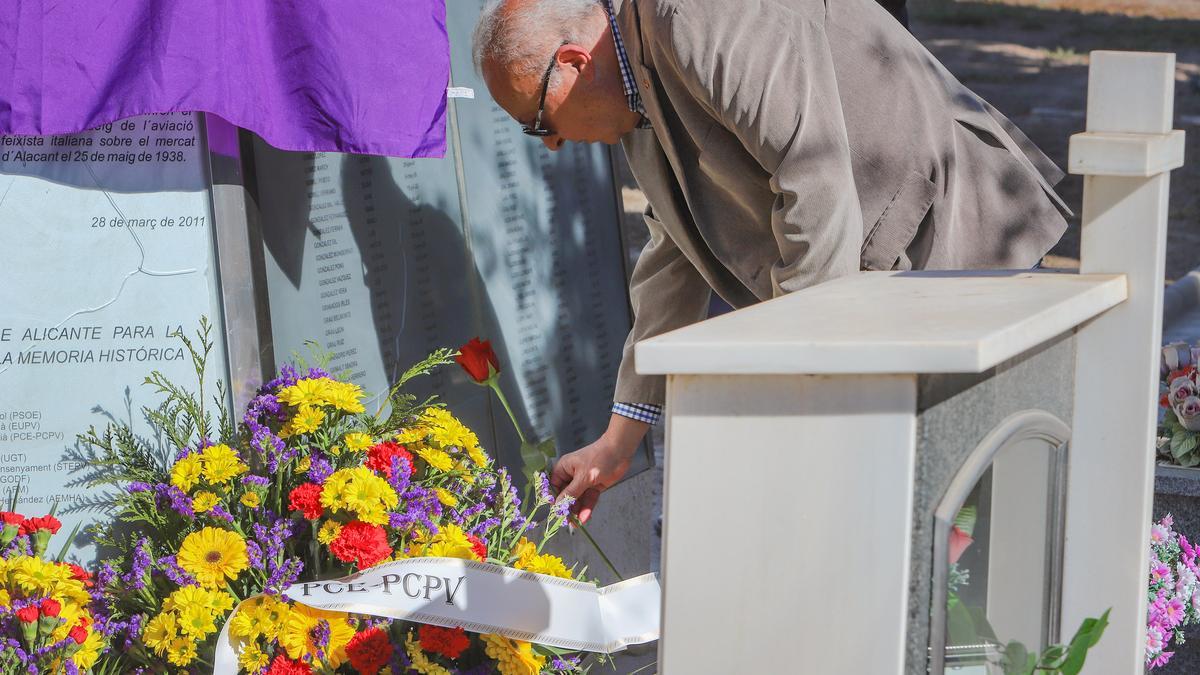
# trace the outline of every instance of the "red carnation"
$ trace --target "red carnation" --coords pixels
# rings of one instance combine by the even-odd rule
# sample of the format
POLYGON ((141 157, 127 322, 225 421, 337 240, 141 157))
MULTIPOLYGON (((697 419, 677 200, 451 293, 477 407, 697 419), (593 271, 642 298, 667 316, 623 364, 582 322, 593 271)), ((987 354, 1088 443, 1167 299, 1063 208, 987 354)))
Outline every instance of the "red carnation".
POLYGON ((23 515, 14 512, 0 511, 0 518, 2 518, 4 525, 20 526, 25 519, 23 515))
POLYGON ((73 578, 84 583, 86 588, 91 588, 93 585, 93 581, 90 573, 79 565, 72 563, 67 563, 73 578))
POLYGON ((393 654, 393 647, 386 633, 378 627, 374 627, 358 633, 346 644, 346 651, 352 666, 360 673, 364 675, 376 675, 378 671, 388 664, 393 654))
POLYGON ((281 654, 276 656, 275 660, 271 664, 269 668, 265 671, 264 675, 311 675, 312 671, 309 665, 300 661, 287 658, 281 654))
POLYGON ((480 562, 486 562, 487 558, 487 546, 480 538, 474 535, 468 534, 466 538, 472 544, 472 548, 477 557, 480 562))
POLYGON ((451 659, 456 659, 469 647, 470 641, 462 627, 450 628, 445 628, 429 625, 420 625, 419 630, 419 641, 423 650, 439 654, 451 659))
POLYGON ((360 569, 369 567, 389 557, 393 553, 383 527, 358 521, 352 521, 343 527, 338 535, 330 544, 330 550, 343 562, 356 562, 360 569))
POLYGON ((480 341, 477 336, 460 348, 459 353, 455 358, 456 362, 465 370, 472 379, 481 384, 485 384, 496 374, 500 373, 500 366, 496 355, 491 346, 489 341, 480 341))
POLYGON ((88 629, 89 623, 87 617, 85 616, 80 617, 79 621, 70 631, 68 635, 76 644, 83 644, 88 635, 88 629))
POLYGON ((40 604, 40 610, 43 616, 56 617, 61 613, 61 604, 57 601, 51 598, 45 598, 40 604))
POLYGON ((289 495, 289 509, 302 512, 305 518, 312 520, 321 517, 323 510, 320 500, 323 486, 312 483, 305 483, 292 490, 289 495))
POLYGON ((376 445, 370 448, 367 453, 366 466, 377 473, 384 475, 388 478, 392 478, 392 466, 394 458, 402 458, 408 462, 409 476, 415 472, 415 465, 413 455, 403 446, 391 441, 387 441, 376 445))
POLYGON ((39 531, 47 531, 52 535, 57 533, 61 527, 61 522, 53 516, 45 516, 25 519, 21 525, 21 534, 32 534, 39 531))
POLYGON ((24 623, 32 623, 38 621, 39 615, 39 611, 38 607, 34 605, 30 605, 16 611, 16 615, 19 620, 24 623))

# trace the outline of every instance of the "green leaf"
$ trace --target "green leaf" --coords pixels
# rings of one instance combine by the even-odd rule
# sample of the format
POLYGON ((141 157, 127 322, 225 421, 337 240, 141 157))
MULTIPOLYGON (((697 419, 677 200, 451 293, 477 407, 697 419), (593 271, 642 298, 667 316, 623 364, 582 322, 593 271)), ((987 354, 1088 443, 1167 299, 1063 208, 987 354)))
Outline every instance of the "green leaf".
POLYGON ((1005 675, 1024 675, 1032 670, 1029 666, 1033 663, 1032 655, 1029 654, 1027 649, 1022 643, 1015 641, 1011 641, 1006 646, 1003 654, 1005 675))
POLYGON ((540 453, 545 457, 547 461, 552 461, 558 457, 557 452, 555 439, 551 438, 541 442, 536 446, 540 453))
POLYGON ((1105 611, 1101 617, 1085 619, 1069 644, 1067 656, 1060 668, 1063 675, 1077 675, 1082 669, 1085 662, 1088 650, 1098 642, 1107 626, 1110 609, 1105 611))
POLYGON ((973 538, 977 517, 977 507, 973 505, 961 507, 955 516, 953 524, 968 536, 973 538))
POLYGON ((974 644, 979 638, 971 614, 962 602, 948 603, 947 614, 947 626, 950 644, 957 645, 974 644))
POLYGON ((527 476, 534 472, 546 470, 547 460, 541 449, 540 445, 536 445, 529 443, 523 443, 520 448, 520 455, 522 459, 524 473, 525 472, 527 476))

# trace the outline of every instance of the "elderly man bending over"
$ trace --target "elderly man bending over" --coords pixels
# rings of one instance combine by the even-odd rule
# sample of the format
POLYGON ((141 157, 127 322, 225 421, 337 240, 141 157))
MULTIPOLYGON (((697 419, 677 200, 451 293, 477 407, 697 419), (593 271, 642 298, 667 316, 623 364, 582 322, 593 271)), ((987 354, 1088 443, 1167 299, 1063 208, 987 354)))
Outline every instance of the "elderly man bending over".
POLYGON ((595 443, 562 457, 551 475, 555 487, 578 500, 579 515, 586 520, 602 491, 623 477, 642 437, 662 412, 664 379, 635 373, 633 347, 637 341, 704 319, 713 291, 737 309, 859 270, 1031 268, 1065 230, 1064 206, 1051 188, 1063 175, 1012 123, 956 79, 873 0, 494 0, 484 10, 475 33, 475 57, 494 99, 529 133, 555 150, 567 141, 621 143, 650 205, 644 217, 652 237, 634 269, 631 291, 635 320, 624 351, 608 430, 595 443))

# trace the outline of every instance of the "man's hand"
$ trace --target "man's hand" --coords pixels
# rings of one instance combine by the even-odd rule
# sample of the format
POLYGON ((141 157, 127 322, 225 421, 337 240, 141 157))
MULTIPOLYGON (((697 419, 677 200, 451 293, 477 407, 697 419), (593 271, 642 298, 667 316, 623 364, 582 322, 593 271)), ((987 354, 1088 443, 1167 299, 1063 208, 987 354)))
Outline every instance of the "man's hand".
POLYGON ((565 455, 554 464, 550 479, 551 485, 560 494, 577 499, 571 510, 578 515, 580 522, 585 522, 589 519, 601 493, 619 481, 627 472, 639 445, 651 425, 613 413, 607 431, 596 441, 585 447, 565 455))

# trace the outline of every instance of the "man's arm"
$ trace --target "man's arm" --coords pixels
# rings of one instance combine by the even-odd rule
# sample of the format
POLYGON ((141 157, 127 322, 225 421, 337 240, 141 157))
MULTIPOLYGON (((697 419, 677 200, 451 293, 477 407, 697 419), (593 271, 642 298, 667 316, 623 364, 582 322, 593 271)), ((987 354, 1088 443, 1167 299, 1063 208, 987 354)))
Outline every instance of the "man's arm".
POLYGON ((776 196, 770 224, 781 256, 771 271, 775 296, 798 290, 859 270, 863 224, 851 163, 851 155, 831 54, 824 28, 824 9, 821 2, 755 2, 753 11, 728 12, 726 5, 715 0, 694 3, 665 0, 648 28, 654 64, 667 90, 684 88, 721 125, 713 133, 730 133, 770 176, 769 186, 776 196), (707 20, 718 11, 721 21, 707 20))
MULTIPOLYGON (((633 403, 641 406, 661 406, 665 399, 665 377, 637 375, 634 362, 634 346, 636 342, 705 319, 712 290, 666 233, 661 224, 648 208, 645 217, 651 237, 634 268, 630 293, 635 317, 633 327, 626 341, 614 399, 618 403, 633 403)), ((551 484, 560 493, 578 500, 574 509, 584 521, 589 517, 601 493, 623 477, 650 425, 635 414, 618 413, 616 405, 606 432, 594 443, 562 457, 554 466, 551 475, 551 484)))

